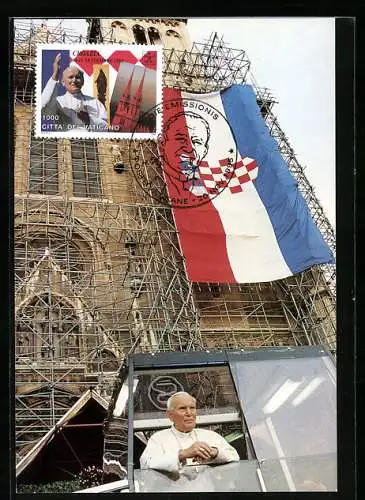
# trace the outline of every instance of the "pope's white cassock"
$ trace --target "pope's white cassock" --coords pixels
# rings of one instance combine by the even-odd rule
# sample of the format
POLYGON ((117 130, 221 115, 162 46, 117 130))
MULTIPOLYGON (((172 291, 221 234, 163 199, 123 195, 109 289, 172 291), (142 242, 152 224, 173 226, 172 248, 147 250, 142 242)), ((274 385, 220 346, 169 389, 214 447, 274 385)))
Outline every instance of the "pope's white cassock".
POLYGON ((51 77, 48 81, 42 92, 41 99, 42 112, 49 114, 58 115, 60 119, 55 122, 64 125, 72 125, 72 128, 81 128, 85 129, 85 122, 77 115, 81 111, 88 112, 90 123, 88 127, 92 131, 101 131, 107 129, 107 113, 105 107, 98 99, 84 95, 81 91, 73 95, 67 91, 64 95, 57 96, 57 81, 51 77))
MULTIPOLYGON (((218 448, 218 456, 208 463, 217 464, 239 461, 239 456, 237 452, 222 436, 211 430, 196 428, 189 432, 184 433, 179 431, 173 426, 171 428, 162 430, 155 433, 151 436, 143 453, 140 458, 141 469, 154 469, 177 473, 183 471, 184 465, 180 463, 178 458, 179 450, 188 448, 197 441, 202 441, 206 443, 210 446, 218 448)), ((189 458, 186 463, 187 466, 197 464, 189 458)))

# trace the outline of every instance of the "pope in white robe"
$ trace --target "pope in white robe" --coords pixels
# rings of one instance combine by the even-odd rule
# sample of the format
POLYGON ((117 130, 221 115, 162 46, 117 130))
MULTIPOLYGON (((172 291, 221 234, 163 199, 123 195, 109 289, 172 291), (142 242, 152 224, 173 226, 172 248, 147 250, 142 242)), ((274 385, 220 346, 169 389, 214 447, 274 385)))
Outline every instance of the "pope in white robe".
POLYGON ((107 113, 105 107, 98 99, 84 95, 81 91, 84 81, 83 72, 75 66, 70 66, 64 70, 62 78, 62 84, 66 90, 65 95, 58 96, 57 89, 61 55, 57 54, 53 64, 53 73, 42 91, 41 99, 42 113, 55 116, 54 125, 62 125, 65 130, 72 130, 76 128, 86 129, 90 131, 104 131, 108 129, 107 118, 107 113))
POLYGON ((143 453, 140 458, 141 470, 150 468, 173 473, 181 473, 185 466, 203 464, 218 464, 239 461, 239 456, 237 452, 222 436, 211 430, 196 428, 196 400, 186 392, 177 392, 169 399, 167 405, 167 415, 173 423, 171 428, 158 431, 151 436, 143 453))

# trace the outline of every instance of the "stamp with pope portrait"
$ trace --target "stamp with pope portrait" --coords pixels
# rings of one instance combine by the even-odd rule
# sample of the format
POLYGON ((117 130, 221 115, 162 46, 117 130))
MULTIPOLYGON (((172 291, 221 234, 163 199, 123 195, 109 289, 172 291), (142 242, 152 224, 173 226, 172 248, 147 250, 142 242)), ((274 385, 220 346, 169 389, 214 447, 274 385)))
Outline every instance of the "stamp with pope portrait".
POLYGON ((162 100, 162 52, 160 46, 108 44, 37 44, 35 137, 57 138, 128 139, 133 134, 134 139, 155 139, 161 131, 161 116, 144 113, 162 100))

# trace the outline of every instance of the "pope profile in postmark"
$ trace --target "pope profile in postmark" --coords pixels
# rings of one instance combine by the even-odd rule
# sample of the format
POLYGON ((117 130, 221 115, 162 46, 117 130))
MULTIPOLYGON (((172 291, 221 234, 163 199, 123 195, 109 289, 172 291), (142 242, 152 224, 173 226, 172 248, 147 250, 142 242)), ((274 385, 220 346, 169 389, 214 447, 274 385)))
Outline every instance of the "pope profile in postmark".
MULTIPOLYGON (((139 165, 143 159, 139 157, 137 149, 131 143, 129 149, 129 160, 134 174, 141 187, 160 203, 169 205, 175 208, 191 208, 201 206, 221 195, 228 185, 235 172, 235 166, 237 162, 237 147, 228 122, 221 112, 209 103, 201 101, 198 95, 188 96, 174 96, 177 91, 164 87, 164 101, 148 111, 149 116, 163 115, 162 131, 157 137, 157 152, 155 172, 155 178, 159 177, 159 167, 162 174, 163 186, 159 181, 154 183, 152 174, 146 175, 139 165)), ((151 163, 145 167, 152 171, 151 163)))
POLYGON ((188 191, 196 196, 202 196, 207 194, 207 190, 200 176, 199 170, 199 166, 207 154, 209 149, 210 128, 208 122, 203 116, 191 111, 177 113, 170 118, 164 125, 163 132, 159 137, 159 147, 161 156, 165 166, 165 175, 169 176, 171 182, 179 192, 188 191))

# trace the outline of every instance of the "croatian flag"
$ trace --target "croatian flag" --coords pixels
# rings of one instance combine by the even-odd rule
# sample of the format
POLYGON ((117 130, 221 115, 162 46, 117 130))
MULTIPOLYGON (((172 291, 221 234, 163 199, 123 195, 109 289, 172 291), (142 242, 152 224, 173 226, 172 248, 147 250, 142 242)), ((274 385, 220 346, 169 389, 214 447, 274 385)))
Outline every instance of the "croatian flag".
POLYGON ((234 85, 224 90, 204 95, 184 93, 177 89, 164 88, 163 130, 159 140, 159 148, 164 174, 188 277, 195 282, 243 283, 271 281, 281 279, 302 271, 314 265, 334 262, 332 253, 313 221, 306 203, 299 191, 297 185, 278 149, 277 143, 271 136, 259 109, 253 89, 248 85, 234 85))

